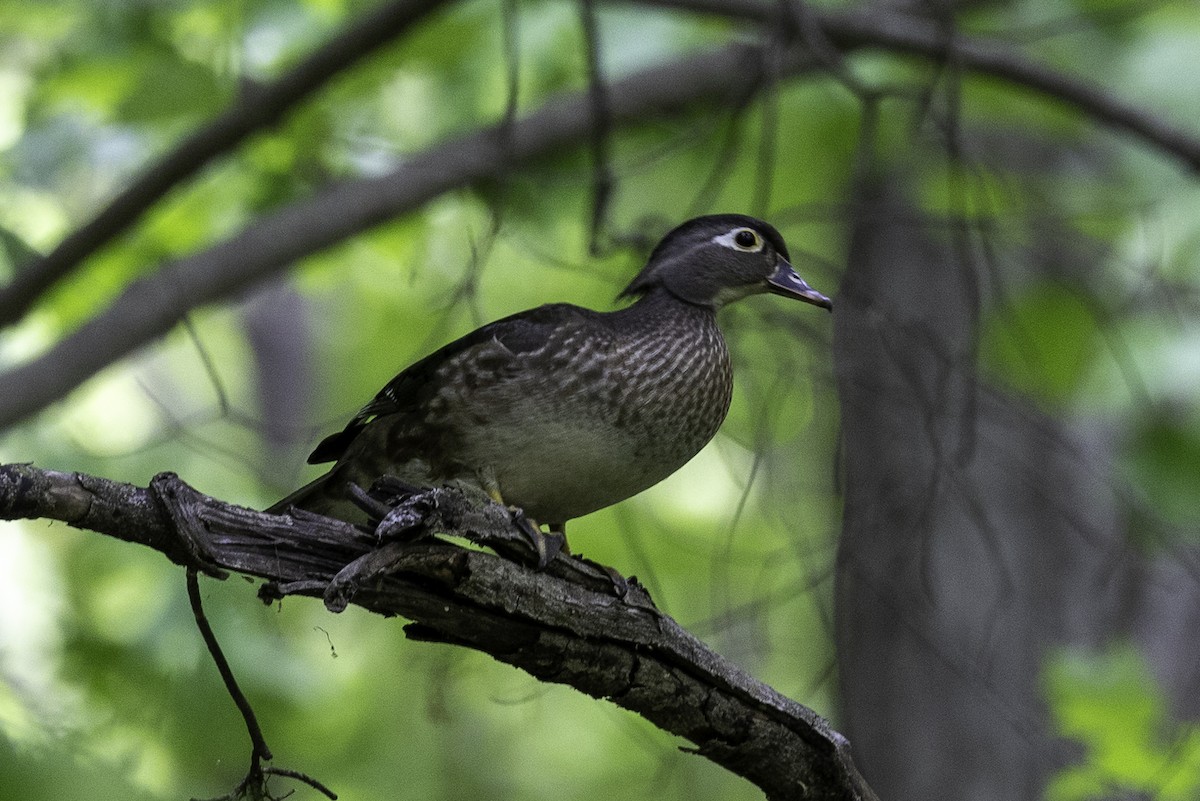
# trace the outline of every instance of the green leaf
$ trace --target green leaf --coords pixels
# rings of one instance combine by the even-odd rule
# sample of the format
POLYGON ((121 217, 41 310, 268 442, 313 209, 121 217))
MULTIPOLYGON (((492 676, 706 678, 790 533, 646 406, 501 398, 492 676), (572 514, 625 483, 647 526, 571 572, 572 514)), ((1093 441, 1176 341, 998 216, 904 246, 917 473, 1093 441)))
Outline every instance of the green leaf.
POLYGON ((1043 675, 1046 693, 1059 733, 1083 744, 1086 756, 1078 763, 1067 767, 1050 782, 1046 794, 1047 801, 1080 801, 1100 797, 1146 794, 1166 800, 1195 798, 1200 789, 1200 728, 1194 724, 1180 725, 1168 718, 1164 696, 1137 648, 1123 643, 1097 653, 1065 649, 1049 659, 1043 675))
POLYGON ((172 54, 156 52, 140 59, 136 80, 119 106, 119 114, 126 120, 132 122, 147 122, 184 116, 206 117, 218 112, 226 101, 227 93, 215 75, 202 65, 184 60, 172 54))
POLYGON ((1096 319, 1092 311, 1075 291, 1056 283, 1045 282, 1012 299, 1008 304, 985 319, 981 329, 980 355, 983 367, 1019 391, 1053 404, 1061 404, 1068 401, 1077 393, 1091 369, 1102 344, 1096 319))
POLYGON ((1137 430, 1128 449, 1124 455, 1127 473, 1149 502, 1164 519, 1179 524, 1200 522, 1200 424, 1157 418, 1142 424, 1137 430))

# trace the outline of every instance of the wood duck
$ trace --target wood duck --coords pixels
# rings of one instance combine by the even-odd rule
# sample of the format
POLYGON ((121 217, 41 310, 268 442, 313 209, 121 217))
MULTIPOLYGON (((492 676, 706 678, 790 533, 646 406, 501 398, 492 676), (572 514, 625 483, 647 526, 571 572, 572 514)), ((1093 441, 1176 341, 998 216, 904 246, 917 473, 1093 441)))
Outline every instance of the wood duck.
POLYGON ((567 304, 545 305, 490 323, 437 350, 401 372, 339 432, 324 439, 307 459, 310 464, 337 462, 329 472, 269 508, 278 514, 293 507, 358 523, 366 517, 347 497, 348 482, 366 488, 386 473, 413 484, 432 486, 457 480, 481 487, 497 500, 521 508, 526 516, 561 534, 569 520, 622 501, 661 481, 691 459, 715 434, 727 414, 732 394, 732 373, 726 344, 716 322, 716 312, 726 304, 753 294, 771 292, 832 310, 832 301, 809 286, 792 268, 783 238, 773 226, 749 216, 728 214, 697 217, 671 230, 653 250, 645 267, 620 295, 635 302, 617 311, 599 312, 567 304))

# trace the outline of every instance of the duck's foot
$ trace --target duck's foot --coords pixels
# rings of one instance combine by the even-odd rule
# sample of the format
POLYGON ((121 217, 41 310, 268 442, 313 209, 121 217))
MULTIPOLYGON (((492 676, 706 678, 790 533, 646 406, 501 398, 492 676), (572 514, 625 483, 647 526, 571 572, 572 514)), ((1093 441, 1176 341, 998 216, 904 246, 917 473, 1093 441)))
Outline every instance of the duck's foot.
POLYGON ((558 531, 544 532, 518 507, 509 507, 510 512, 514 523, 523 536, 526 543, 532 549, 537 560, 537 569, 541 572, 561 552, 569 554, 565 533, 558 531))
POLYGON ((368 530, 373 533, 379 543, 416 541, 429 533, 428 521, 437 504, 437 489, 412 485, 394 477, 385 475, 374 482, 368 492, 355 484, 348 485, 349 498, 368 516, 368 530))
POLYGON ((611 583, 611 587, 615 596, 623 600, 627 598, 630 588, 630 582, 618 571, 612 567, 587 558, 581 555, 573 555, 574 559, 598 571, 608 578, 611 583))

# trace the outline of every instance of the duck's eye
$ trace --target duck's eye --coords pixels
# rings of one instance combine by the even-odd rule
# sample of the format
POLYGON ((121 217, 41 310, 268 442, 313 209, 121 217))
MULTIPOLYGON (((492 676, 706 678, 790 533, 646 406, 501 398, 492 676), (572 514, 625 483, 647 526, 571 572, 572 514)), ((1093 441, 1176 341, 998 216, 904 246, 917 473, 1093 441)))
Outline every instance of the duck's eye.
POLYGON ((747 251, 757 251, 762 249, 762 241, 758 234, 751 229, 743 228, 738 230, 734 233, 733 240, 734 245, 739 249, 747 251))
POLYGON ((757 237, 754 232, 748 229, 742 229, 737 231, 734 238, 734 242, 739 246, 747 249, 751 248, 757 244, 757 237))
POLYGON ((725 247, 742 252, 758 253, 764 250, 765 244, 761 235, 754 228, 742 227, 729 230, 713 238, 713 241, 725 247))

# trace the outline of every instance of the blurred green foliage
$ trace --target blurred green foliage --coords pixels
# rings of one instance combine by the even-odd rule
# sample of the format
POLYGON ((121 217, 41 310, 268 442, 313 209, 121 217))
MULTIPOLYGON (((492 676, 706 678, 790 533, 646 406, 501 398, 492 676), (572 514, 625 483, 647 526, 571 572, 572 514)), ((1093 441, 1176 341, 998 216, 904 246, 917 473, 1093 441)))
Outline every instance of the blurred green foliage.
POLYGON ((1075 398, 1098 357, 1103 344, 1098 322, 1080 294, 1060 285, 1031 286, 1018 297, 1008 299, 1006 306, 984 325, 981 347, 983 364, 1003 376, 1017 389, 1050 404, 1069 403, 1075 398))
MULTIPOLYGON (((448 194, 416 212, 308 259, 266 293, 292 293, 304 318, 280 323, 281 335, 299 340, 310 382, 294 392, 286 445, 266 443, 258 356, 246 330, 257 299, 194 313, 195 342, 184 329, 99 375, 37 419, 6 434, 0 457, 144 484, 156 471, 173 470, 206 493, 261 508, 304 479, 303 457, 319 433, 337 426, 400 368, 479 323, 541 303, 562 300, 605 309, 640 264, 628 250, 588 254, 589 158, 564 151, 504 181, 448 194), (215 362, 219 382, 205 371, 200 349, 215 362)), ((756 799, 758 792, 632 715, 462 650, 405 642, 400 623, 353 610, 334 617, 313 600, 262 607, 248 582, 203 583, 208 612, 281 765, 311 773, 349 799, 756 799)), ((573 547, 646 582, 661 607, 760 679, 833 716, 830 580, 838 521, 837 426, 826 319, 761 297, 726 313, 739 378, 733 410, 718 440, 676 476, 635 499, 572 524, 573 547)), ((180 572, 156 554, 55 524, 5 524, 0 539, 0 798, 176 798, 222 794, 242 776, 249 746, 192 625, 180 572)), ((368 4, 346 0, 25 2, 0 1, 0 246, 10 275, 30 249, 46 251, 103 205, 140 168, 225 107, 245 82, 276 77, 368 4)), ((1079 242, 1102 240, 1122 256, 1104 274, 1114 292, 1097 298, 1075 279, 1027 280, 1017 272, 980 323, 982 372, 1002 386, 1059 412, 1123 415, 1134 421, 1126 455, 1134 486, 1194 524, 1200 420, 1154 414, 1200 389, 1195 320, 1163 320, 1153 297, 1138 294, 1143 263, 1167 264, 1179 284, 1196 284, 1200 215, 1164 213, 1149 244, 1140 217, 1159 203, 1195 210, 1200 195, 1171 165, 1124 153, 1103 176, 1083 169, 1076 183, 948 165, 940 148, 912 144, 939 135, 913 110, 885 104, 873 142, 884 159, 908 169, 924 210, 1009 219, 1048 205, 1079 242), (1144 313, 1119 316, 1118 297, 1144 301, 1144 313), (1121 370, 1126 358, 1145 366, 1136 387, 1121 370)), ((448 136, 496 121, 507 107, 502 2, 454 2, 410 35, 337 80, 272 129, 206 169, 52 291, 22 323, 0 334, 0 364, 30 358, 101 309, 136 277, 215 242, 333 180, 375 174, 448 136)), ((855 168, 860 105, 826 77, 792 83, 743 114, 704 108, 680 120, 648 120, 615 136, 613 229, 651 238, 697 209, 765 212, 787 235, 804 275, 821 290, 835 289, 846 236, 835 220, 855 168)), ((1095 658, 1065 655, 1047 667, 1048 698, 1065 734, 1085 742, 1088 754, 1051 786, 1054 801, 1090 798, 1113 787, 1162 788, 1163 798, 1187 798, 1200 773, 1194 734, 1178 739, 1187 754, 1155 785, 1173 741, 1162 739, 1163 705, 1135 654, 1095 658)), ((1196 84, 1150 73, 1143 60, 1168 34, 1197 41, 1196 19, 1169 10, 1123 23, 1107 13, 1117 2, 1058 2, 985 6, 965 20, 969 28, 1030 30, 1067 17, 1092 24, 1083 40, 1049 40, 1038 55, 1082 73, 1105 66, 1117 89, 1138 89, 1194 109, 1196 84)), ((602 8, 605 68, 613 77, 742 35, 730 22, 616 4, 602 8)), ((585 86, 582 40, 574 4, 519 2, 519 109, 533 110, 555 92, 585 86)), ((1027 138, 1081 136, 1080 118, 970 79, 964 118, 1027 138)), ((921 80, 922 68, 875 52, 855 61, 861 75, 882 81, 921 80)), ((1052 252, 1037 219, 993 232, 1020 250, 1052 252)))
POLYGON ((1058 775, 1047 790, 1047 801, 1081 801, 1094 798, 1142 795, 1168 800, 1196 798, 1200 791, 1200 725, 1180 725, 1171 719, 1165 697, 1137 648, 1127 644, 1115 644, 1102 651, 1063 650, 1045 665, 1045 691, 1062 735, 1083 744, 1087 757, 1058 775))

